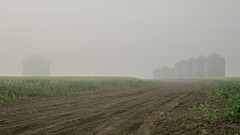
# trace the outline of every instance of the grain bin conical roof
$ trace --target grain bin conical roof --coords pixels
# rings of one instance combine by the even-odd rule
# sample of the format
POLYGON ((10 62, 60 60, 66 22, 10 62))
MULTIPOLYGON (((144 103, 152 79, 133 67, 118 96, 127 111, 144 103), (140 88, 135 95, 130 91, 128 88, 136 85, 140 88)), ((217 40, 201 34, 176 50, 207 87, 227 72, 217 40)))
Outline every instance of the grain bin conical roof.
POLYGON ((193 62, 195 60, 192 56, 192 58, 189 59, 185 62, 193 62))
POLYGON ((195 60, 204 60, 206 57, 204 55, 202 55, 200 56, 195 60))
POLYGON ((37 60, 45 61, 50 63, 51 62, 47 59, 37 54, 36 54, 34 55, 33 55, 29 57, 24 60, 25 62, 28 61, 37 61, 35 60, 39 61, 37 60))
POLYGON ((223 59, 225 58, 215 53, 213 53, 208 56, 206 57, 209 58, 223 58, 223 59))
POLYGON ((176 65, 183 64, 187 61, 185 60, 184 59, 180 61, 175 64, 176 65))

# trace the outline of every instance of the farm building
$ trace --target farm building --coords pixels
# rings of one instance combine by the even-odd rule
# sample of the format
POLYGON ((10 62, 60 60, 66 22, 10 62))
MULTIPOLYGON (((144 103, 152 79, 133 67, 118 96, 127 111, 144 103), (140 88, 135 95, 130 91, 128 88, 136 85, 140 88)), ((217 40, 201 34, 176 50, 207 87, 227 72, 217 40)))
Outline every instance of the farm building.
POLYGON ((50 61, 38 55, 34 55, 28 58, 23 61, 23 75, 26 76, 50 76, 50 61))
POLYGON ((173 78, 174 76, 174 69, 169 67, 164 66, 166 67, 161 68, 160 72, 160 76, 162 79, 169 78, 173 78))
POLYGON ((183 66, 186 61, 184 60, 183 60, 179 61, 179 62, 175 64, 175 73, 174 73, 176 78, 179 78, 183 77, 183 66))
POLYGON ((215 53, 214 53, 210 55, 204 60, 204 77, 225 77, 225 58, 215 53))
POLYGON ((169 67, 166 67, 166 66, 162 68, 159 68, 153 71, 154 80, 155 79, 162 79, 173 78, 174 76, 174 69, 169 67))
POLYGON ((195 59, 194 58, 190 58, 190 59, 186 61, 183 65, 183 77, 192 77, 193 75, 193 62, 195 59))
POLYGON ((225 77, 225 58, 215 53, 212 54, 206 57, 202 55, 196 59, 192 58, 191 58, 186 61, 187 60, 182 60, 176 63, 174 67, 174 68, 165 67, 154 70, 153 75, 155 79, 160 79, 176 77, 174 78, 180 78, 189 77, 189 78, 193 77, 197 78, 208 77, 225 77))
POLYGON ((201 78, 204 77, 204 65, 205 55, 204 57, 203 55, 199 57, 193 61, 193 77, 197 78, 201 78))

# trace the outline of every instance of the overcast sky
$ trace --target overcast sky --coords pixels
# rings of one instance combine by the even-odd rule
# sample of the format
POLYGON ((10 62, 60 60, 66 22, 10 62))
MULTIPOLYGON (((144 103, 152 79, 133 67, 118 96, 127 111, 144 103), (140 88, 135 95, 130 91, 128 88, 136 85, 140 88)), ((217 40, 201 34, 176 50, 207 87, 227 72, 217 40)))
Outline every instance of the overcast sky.
POLYGON ((38 54, 47 58, 52 62, 51 67, 51 75, 100 75, 131 76, 145 78, 151 78, 153 69, 164 66, 172 66, 181 59, 187 59, 191 57, 197 57, 203 54, 206 56, 214 52, 218 53, 226 58, 226 72, 227 76, 240 76, 240 0, 0 0, 0 76, 14 75, 18 76, 22 76, 22 60, 34 54, 38 54))

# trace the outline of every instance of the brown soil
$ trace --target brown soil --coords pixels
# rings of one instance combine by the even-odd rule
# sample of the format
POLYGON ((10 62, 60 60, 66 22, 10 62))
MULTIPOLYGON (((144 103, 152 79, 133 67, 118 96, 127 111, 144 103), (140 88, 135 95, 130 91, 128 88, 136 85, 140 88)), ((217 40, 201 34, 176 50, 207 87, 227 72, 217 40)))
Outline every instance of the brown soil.
POLYGON ((218 135, 223 134, 231 135, 236 133, 240 127, 238 123, 230 123, 226 118, 222 118, 215 125, 211 124, 199 113, 198 109, 192 108, 199 105, 196 103, 202 103, 206 97, 204 93, 204 90, 211 88, 205 84, 189 82, 182 83, 178 82, 167 82, 169 83, 164 83, 157 87, 140 88, 115 91, 107 91, 90 94, 65 96, 63 97, 41 98, 32 98, 23 100, 3 102, 0 106, 0 135, 17 134, 58 134, 103 135, 133 134, 140 135, 162 135, 187 134, 191 135, 198 134, 202 134, 201 129, 205 128, 208 134, 214 134, 218 135))

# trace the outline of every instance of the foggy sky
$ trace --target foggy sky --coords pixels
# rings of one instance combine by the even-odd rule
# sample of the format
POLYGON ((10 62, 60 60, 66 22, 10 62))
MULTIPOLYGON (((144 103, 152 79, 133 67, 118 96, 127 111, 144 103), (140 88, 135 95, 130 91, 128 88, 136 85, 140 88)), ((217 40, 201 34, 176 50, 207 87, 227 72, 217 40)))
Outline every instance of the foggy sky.
POLYGON ((169 66, 173 67, 175 63, 182 59, 187 59, 191 57, 197 57, 201 55, 208 55, 214 52, 218 53, 226 58, 226 76, 240 76, 240 0, 37 0, 0 0, 0 76, 22 76, 22 60, 34 54, 38 54, 47 58, 51 61, 51 75, 59 76, 64 75, 99 76, 103 75, 124 76, 131 76, 145 78, 151 78, 153 69, 164 66, 169 66))

